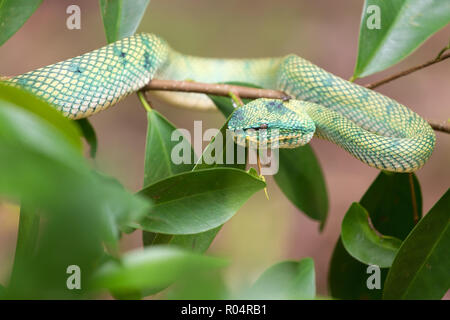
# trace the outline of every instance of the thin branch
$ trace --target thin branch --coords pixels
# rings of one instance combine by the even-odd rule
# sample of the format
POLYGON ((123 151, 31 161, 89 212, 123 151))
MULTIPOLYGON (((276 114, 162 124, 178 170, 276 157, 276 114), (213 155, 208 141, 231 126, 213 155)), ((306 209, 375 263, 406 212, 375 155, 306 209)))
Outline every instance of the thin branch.
POLYGON ((445 121, 441 121, 441 122, 433 120, 427 120, 430 125, 434 130, 450 134, 450 122, 449 120, 445 121))
MULTIPOLYGON (((165 91, 188 92, 210 94, 221 96, 229 96, 233 94, 243 98, 251 99, 264 98, 287 100, 291 98, 288 94, 278 90, 254 88, 234 85, 205 83, 190 81, 186 81, 166 80, 154 79, 141 90, 148 91, 156 90, 165 91)), ((442 54, 447 50, 446 46, 435 59, 418 66, 409 69, 374 83, 366 85, 367 88, 372 89, 426 67, 444 60, 450 57, 450 53, 446 54, 442 54)), ((450 134, 450 121, 445 121, 427 120, 430 125, 434 130, 450 134)), ((3 79, 7 79, 11 77, 2 76, 3 79)))
POLYGON ((425 63, 411 68, 398 73, 381 80, 365 86, 366 87, 370 89, 373 89, 377 87, 409 74, 429 66, 442 61, 448 58, 450 58, 450 53, 446 54, 441 54, 436 58, 425 63))
MULTIPOLYGON (((230 96, 230 93, 238 96, 241 98, 257 99, 258 98, 285 99, 289 99, 289 95, 281 91, 269 89, 264 89, 254 88, 232 85, 218 84, 202 83, 190 81, 162 80, 153 79, 143 90, 153 91, 154 90, 171 91, 192 92, 209 94, 221 96, 230 96)), ((434 130, 444 132, 450 134, 450 123, 441 122, 433 120, 428 120, 428 122, 434 130)))
POLYGON ((189 81, 183 81, 167 80, 153 79, 148 85, 143 88, 143 90, 158 90, 169 91, 188 92, 210 94, 222 96, 228 96, 232 93, 236 94, 241 98, 257 99, 262 97, 276 99, 283 99, 285 100, 291 97, 282 91, 267 89, 253 88, 233 85, 204 83, 189 81))
POLYGON ((441 56, 448 50, 450 50, 450 42, 449 40, 449 44, 440 51, 435 59, 440 59, 441 56))

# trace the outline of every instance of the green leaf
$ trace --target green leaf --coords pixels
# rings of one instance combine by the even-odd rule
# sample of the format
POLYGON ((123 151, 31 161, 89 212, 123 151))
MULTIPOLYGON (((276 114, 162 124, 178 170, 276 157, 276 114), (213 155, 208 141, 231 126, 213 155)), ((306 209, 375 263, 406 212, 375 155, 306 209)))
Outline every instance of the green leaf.
MULTIPOLYGON (((328 277, 329 288, 331 296, 335 298, 350 300, 358 299, 359 300, 365 300, 369 299, 374 300, 378 300, 382 298, 382 289, 368 289, 367 281, 371 274, 367 273, 368 266, 358 261, 351 256, 349 254, 343 246, 341 238, 339 238, 332 255, 328 277)), ((383 284, 387 274, 387 269, 382 267, 380 283, 383 284)))
POLYGON ((28 19, 35 11, 39 7, 43 0, 0 0, 0 46, 8 40, 13 34, 19 30, 28 19))
POLYGON ((416 207, 418 219, 422 216, 422 197, 419 183, 415 174, 405 173, 380 172, 376 179, 369 188, 361 199, 360 203, 369 213, 373 225, 380 233, 398 238, 403 241, 415 225, 414 216, 414 211, 416 207), (414 203, 411 189, 411 178, 414 186, 415 205, 414 203))
POLYGON ((89 120, 85 118, 85 119, 74 120, 79 126, 84 137, 87 143, 89 144, 90 148, 90 154, 91 158, 95 158, 97 150, 97 137, 94 129, 92 125, 89 120))
POLYGON ((0 299, 4 299, 3 298, 6 294, 6 288, 2 285, 0 283, 0 299))
POLYGON ((171 234, 193 234, 213 229, 221 225, 231 218, 240 207, 257 191, 265 187, 265 183, 252 175, 241 170, 230 168, 216 168, 182 173, 158 182, 141 190, 140 194, 152 199, 155 205, 145 219, 141 221, 139 227, 146 231, 171 234))
POLYGON ((58 130, 59 134, 61 135, 81 153, 82 149, 81 137, 81 133, 78 127, 70 120, 62 116, 61 113, 41 99, 22 89, 9 85, 4 82, 0 82, 0 98, 4 104, 14 105, 14 107, 23 109, 34 114, 49 125, 58 130))
MULTIPOLYGON (((230 115, 227 120, 221 128, 220 131, 205 148, 201 156, 192 170, 194 171, 220 167, 227 167, 245 170, 246 166, 246 156, 244 156, 244 163, 240 164, 238 161, 238 152, 237 150, 238 146, 232 141, 234 150, 233 163, 229 164, 226 163, 227 153, 227 143, 229 143, 226 138, 228 122, 230 115), (213 150, 218 159, 222 159, 223 164, 215 163, 209 164, 204 161, 206 154, 212 154, 213 150), (222 140, 222 151, 215 147, 214 141, 221 138, 222 140)), ((181 247, 190 249, 197 252, 205 252, 209 247, 220 230, 222 226, 215 227, 217 228, 200 233, 188 235, 175 235, 168 240, 168 243, 179 245, 181 247)))
POLYGON ((151 0, 135 0, 131 1, 123 0, 100 0, 100 5, 103 22, 108 43, 114 42, 123 38, 134 34, 145 12, 146 8, 150 1, 151 0))
POLYGON ((403 243, 393 264, 390 270, 386 280, 383 299, 441 299, 450 288, 450 279, 449 275, 450 265, 450 257, 449 253, 450 243, 450 188, 417 225, 403 243))
MULTIPOLYGON (((39 234, 40 221, 40 217, 36 210, 37 209, 27 205, 26 201, 22 200, 20 205, 20 213, 18 231, 15 254, 14 257, 14 265, 13 270, 17 270, 18 266, 22 263, 27 261, 27 257, 32 256, 34 253, 37 245, 39 234)), ((18 273, 13 271, 10 282, 14 282, 14 278, 18 273)))
MULTIPOLYGON (((371 185, 362 198, 360 204, 367 210, 374 228, 384 235, 392 236, 403 240, 414 227, 414 207, 412 203, 413 199, 411 193, 410 176, 414 185, 417 213, 420 219, 422 212, 422 198, 419 184, 415 175, 400 173, 380 172, 376 179, 371 185)), ((329 271, 329 286, 333 297, 344 299, 381 299, 381 290, 370 290, 367 288, 366 281, 368 277, 366 265, 358 261, 349 254, 347 252, 339 238, 334 251, 329 271)), ((381 283, 383 283, 389 269, 382 268, 381 271, 381 283)))
POLYGON ((401 244, 400 240, 396 238, 388 236, 380 236, 373 230, 369 224, 369 216, 366 210, 358 203, 353 203, 347 212, 343 220, 342 225, 341 236, 343 244, 348 253, 359 261, 369 265, 377 265, 382 268, 386 267, 390 267, 401 244))
POLYGON ((358 51, 358 56, 353 77, 356 78, 366 76, 383 70, 399 62, 410 54, 428 38, 433 34, 445 26, 450 22, 450 1, 434 0, 427 1, 419 0, 394 0, 388 1, 370 0, 366 0, 364 6, 360 29, 358 51), (380 24, 379 29, 375 28, 369 29, 368 25, 372 27, 376 13, 379 7, 380 15, 380 24))
MULTIPOLYGON (((192 157, 194 153, 189 142, 185 138, 180 141, 171 141, 171 136, 176 127, 155 110, 151 110, 148 114, 148 124, 146 150, 144 180, 144 185, 147 186, 158 181, 176 174, 193 170, 192 157), (172 150, 177 147, 181 152, 189 154, 190 163, 175 164, 172 160, 172 150)), ((198 252, 205 252, 221 227, 200 234, 184 235, 175 235, 159 234, 143 231, 143 242, 145 246, 157 244, 167 244, 169 243, 198 252)), ((182 153, 176 155, 182 158, 182 153)))
POLYGON ((225 281, 220 273, 221 269, 217 270, 213 269, 205 272, 192 274, 188 277, 184 277, 178 281, 169 289, 167 294, 163 299, 172 300, 223 300, 228 298, 228 294, 225 281))
MULTIPOLYGON (((232 140, 234 151, 234 160, 232 164, 226 164, 226 155, 227 145, 226 132, 228 120, 227 120, 218 133, 206 147, 201 156, 192 170, 194 171, 214 168, 219 167, 230 167, 244 170, 246 166, 245 161, 242 165, 237 162, 237 147, 232 140), (204 161, 207 154, 212 154, 213 150, 218 159, 223 159, 223 164, 215 163, 209 164, 204 161), (214 141, 217 139, 222 139, 222 149, 216 148, 214 141)), ((183 248, 190 249, 196 252, 205 252, 209 247, 222 226, 220 226, 210 230, 199 233, 187 235, 165 235, 143 232, 143 243, 146 245, 161 243, 168 243, 177 245, 183 248)))
MULTIPOLYGON (((172 133, 178 129, 163 116, 155 110, 147 111, 148 124, 145 160, 144 187, 179 173, 193 170, 193 152, 189 141, 181 136, 179 141, 171 141, 172 133), (180 149, 182 153, 188 153, 189 162, 185 163, 175 164, 173 160, 172 153, 175 147, 180 149)), ((182 159, 181 155, 176 154, 182 159)))
POLYGON ((320 165, 311 147, 308 145, 293 149, 280 149, 279 156, 279 172, 274 176, 275 180, 280 188, 289 200, 300 210, 313 219, 321 222, 321 228, 323 228, 327 217, 328 207, 328 199, 325 181, 320 165))
POLYGON ((154 246, 148 247, 143 250, 137 250, 126 253, 121 259, 120 262, 110 261, 101 266, 94 276, 95 287, 100 288, 106 288, 110 290, 127 292, 137 290, 147 290, 150 288, 163 288, 171 284, 182 277, 187 277, 191 274, 197 273, 205 270, 223 267, 228 263, 225 260, 201 255, 185 250, 171 246, 154 246))
POLYGON ((314 261, 310 258, 305 258, 299 261, 285 261, 274 265, 267 269, 257 280, 247 294, 246 297, 250 299, 269 300, 296 300, 315 299, 315 280, 314 261))
POLYGON ((91 169, 74 142, 75 138, 70 130, 77 127, 55 111, 52 106, 43 102, 37 103, 34 97, 19 89, 12 90, 0 84, 0 197, 13 201, 24 198, 31 208, 39 208, 38 213, 45 217, 45 228, 40 229, 38 245, 33 254, 22 255, 23 261, 13 271, 14 276, 9 283, 8 298, 24 298, 33 299, 82 297, 87 293, 84 287, 76 292, 67 289, 66 285, 67 275, 65 271, 69 265, 76 264, 81 268, 86 284, 103 252, 103 242, 116 243, 121 222, 127 223, 129 219, 135 220, 149 209, 149 202, 131 194, 121 187, 104 178, 91 169), (64 122, 69 127, 63 128, 64 122))
POLYGON ((159 234, 148 232, 143 231, 143 242, 145 246, 159 244, 167 244, 176 245, 180 247, 185 249, 189 249, 195 252, 202 253, 206 251, 209 247, 217 234, 220 230, 222 226, 220 226, 213 229, 203 232, 194 234, 184 235, 177 235, 159 234))

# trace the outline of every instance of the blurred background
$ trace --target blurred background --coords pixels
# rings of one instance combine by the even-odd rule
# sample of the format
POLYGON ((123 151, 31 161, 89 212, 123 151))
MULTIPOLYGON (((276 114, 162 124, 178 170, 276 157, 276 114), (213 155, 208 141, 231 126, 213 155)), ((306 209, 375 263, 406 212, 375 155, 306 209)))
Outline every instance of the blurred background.
MULTIPOLYGON (((152 0, 138 30, 157 34, 166 39, 173 48, 187 54, 215 57, 255 57, 278 56, 294 53, 345 79, 349 79, 352 74, 357 55, 358 36, 363 0, 334 1, 322 0, 242 1, 238 0, 212 1, 152 0)), ((331 143, 313 138, 312 145, 322 166, 328 188, 330 207, 328 220, 321 234, 317 224, 301 213, 285 198, 271 178, 267 177, 270 200, 266 199, 262 191, 253 196, 223 228, 209 250, 209 254, 231 258, 231 265, 225 273, 228 284, 235 290, 255 280, 263 270, 279 260, 312 257, 315 263, 318 294, 327 295, 327 274, 330 258, 339 235, 342 218, 352 202, 358 201, 378 174, 377 170, 365 165, 331 143)), ((87 0, 72 1, 62 0, 46 0, 24 26, 0 49, 0 75, 16 75, 88 52, 107 44, 97 1, 87 0), (67 30, 66 25, 66 7, 75 3, 81 7, 81 30, 67 30)), ((118 105, 90 118, 97 132, 99 145, 95 165, 98 169, 118 178, 129 190, 138 191, 142 186, 146 129, 146 115, 134 94, 118 105)), ((378 91, 399 101, 426 118, 444 121, 450 117, 450 61, 447 60, 380 87, 378 91)), ((437 133, 437 144, 431 159, 417 174, 422 187, 424 214, 428 211, 450 186, 450 134, 437 133)), ((18 207, 0 201, 0 283, 5 283, 11 268, 14 252, 18 219, 18 207)), ((373 76, 355 81, 361 84, 369 83, 406 68, 420 64, 433 58, 449 41, 450 27, 447 26, 404 61, 388 70, 373 76)), ((192 129, 194 120, 203 120, 203 130, 220 127, 225 120, 219 112, 199 112, 175 108, 153 98, 153 106, 180 128, 192 129)), ((123 250, 141 247, 141 233, 136 232, 123 238, 123 250)))

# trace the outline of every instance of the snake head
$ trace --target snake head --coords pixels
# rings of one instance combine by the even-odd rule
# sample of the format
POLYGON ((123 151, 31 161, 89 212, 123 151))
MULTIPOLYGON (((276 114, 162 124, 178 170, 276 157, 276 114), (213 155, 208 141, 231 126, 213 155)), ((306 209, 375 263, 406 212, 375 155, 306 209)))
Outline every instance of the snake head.
POLYGON ((295 148, 307 144, 313 136, 315 131, 315 125, 313 121, 307 114, 304 109, 301 101, 295 100, 286 101, 271 99, 257 99, 235 110, 228 123, 228 130, 232 131, 235 141, 239 144, 244 146, 248 143, 252 146, 256 146, 260 148, 278 147, 281 148, 295 148))

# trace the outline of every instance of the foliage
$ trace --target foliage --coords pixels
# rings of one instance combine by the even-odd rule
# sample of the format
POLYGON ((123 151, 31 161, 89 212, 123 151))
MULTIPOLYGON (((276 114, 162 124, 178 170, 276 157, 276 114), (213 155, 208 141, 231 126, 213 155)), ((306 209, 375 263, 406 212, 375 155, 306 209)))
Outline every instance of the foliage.
POLYGON ((0 3, 0 45, 6 42, 14 33, 18 31, 27 20, 40 5, 42 2, 42 0, 2 0, 0 3))
POLYGON ((393 263, 387 278, 384 293, 384 298, 391 299, 439 299, 445 294, 450 286, 450 280, 448 276, 448 267, 450 264, 450 257, 448 253, 448 249, 450 244, 449 214, 450 202, 450 190, 448 190, 429 212, 417 225, 408 236, 403 243, 393 263))
MULTIPOLYGON (((172 134, 176 127, 161 114, 151 108, 140 93, 141 101, 147 113, 148 126, 145 160, 144 188, 135 195, 124 189, 117 180, 93 169, 83 155, 81 139, 85 138, 90 147, 90 157, 95 157, 97 146, 95 130, 87 120, 71 121, 65 118, 50 105, 22 90, 0 83, 0 194, 3 199, 21 206, 17 245, 13 269, 8 283, 0 285, 0 297, 41 299, 46 298, 72 299, 93 297, 106 290, 119 299, 140 298, 162 292, 163 296, 172 299, 210 298, 291 299, 316 299, 314 262, 311 258, 277 263, 269 268, 250 286, 237 295, 230 293, 222 273, 226 260, 204 254, 222 227, 252 195, 265 187, 265 181, 254 169, 246 170, 247 163, 220 164, 204 161, 214 152, 216 157, 226 159, 226 140, 222 141, 222 150, 213 149, 216 142, 224 137, 229 117, 235 109, 230 98, 209 96, 226 118, 219 135, 213 138, 195 164, 175 164, 170 157, 175 147, 193 151, 187 140, 172 141, 172 134), (144 249, 121 253, 119 247, 121 234, 141 230, 143 234, 144 249), (81 267, 83 274, 81 290, 66 290, 67 267, 75 264, 81 267)), ((441 299, 450 286, 449 231, 450 191, 446 192, 422 220, 422 192, 416 175, 381 172, 360 200, 352 204, 345 216, 329 269, 330 295, 340 299, 441 299), (382 290, 370 290, 367 286, 367 266, 374 264, 381 268, 382 290)), ((395 0, 391 1, 366 0, 363 9, 354 79, 384 70, 405 58, 426 39, 450 22, 450 5, 448 1, 395 0), (374 13, 368 9, 375 4, 380 7, 382 29, 367 29, 367 22, 374 13)), ((311 147, 306 146, 292 150, 280 150, 280 168, 274 179, 288 200, 304 214, 324 226, 328 210, 328 196, 322 169, 311 147)), ((133 34, 139 25, 149 1, 99 0, 107 41, 111 42, 133 34)), ((43 1, 0 0, 0 46, 19 29, 43 1)))
POLYGON ((359 37, 359 42, 358 55, 354 74, 354 78, 365 76, 381 71, 399 62, 410 54, 418 47, 429 37, 437 31, 447 25, 450 21, 450 2, 438 0, 427 1, 417 0, 396 0, 388 1, 366 0, 364 5, 359 37), (372 29, 367 26, 370 22, 371 16, 378 14, 369 7, 375 8, 380 7, 380 27, 372 29))

